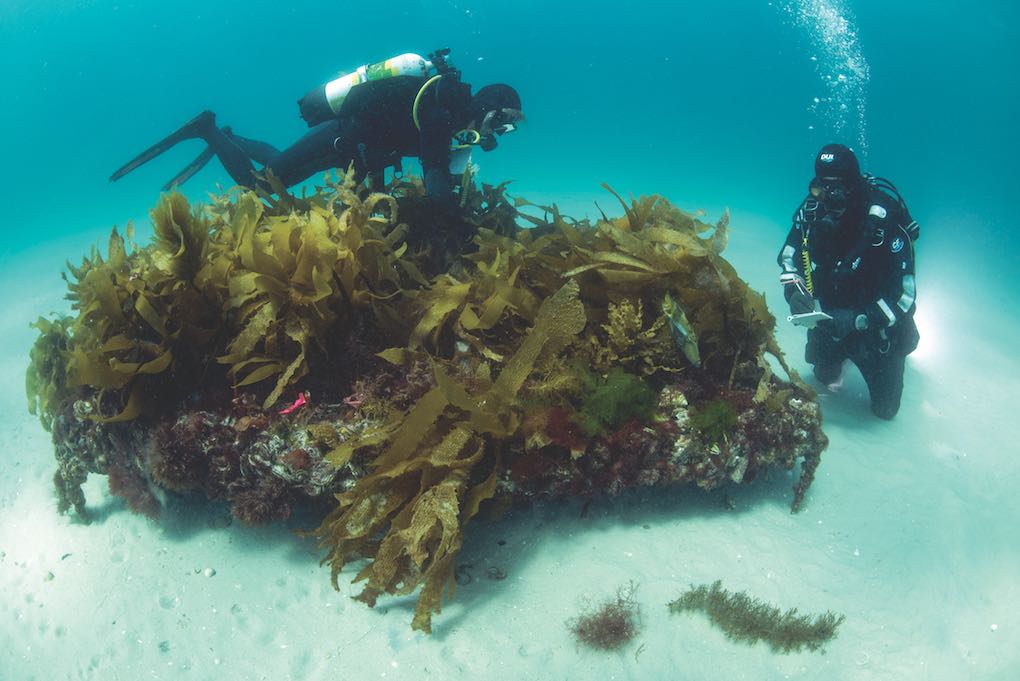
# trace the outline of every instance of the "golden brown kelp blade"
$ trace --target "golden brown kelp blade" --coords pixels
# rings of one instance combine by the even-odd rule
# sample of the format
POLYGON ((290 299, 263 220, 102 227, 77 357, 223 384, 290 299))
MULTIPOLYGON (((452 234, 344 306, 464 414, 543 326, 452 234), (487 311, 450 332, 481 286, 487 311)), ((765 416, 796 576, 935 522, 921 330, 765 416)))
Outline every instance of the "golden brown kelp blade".
POLYGON ((192 280, 206 261, 210 227, 208 221, 198 212, 193 213, 185 197, 176 191, 163 196, 157 206, 151 213, 151 217, 154 233, 153 266, 185 282, 192 280))
POLYGON ((639 199, 631 199, 631 203, 629 206, 607 183, 602 183, 602 187, 612 194, 619 202, 623 208, 627 217, 627 223, 630 231, 635 231, 639 230, 645 226, 655 206, 661 198, 659 195, 643 196, 639 199))
POLYGON ((514 438, 522 420, 513 401, 541 355, 556 356, 586 324, 575 282, 567 282, 540 306, 533 326, 494 382, 489 383, 480 394, 472 395, 449 376, 439 364, 435 365, 436 388, 425 394, 405 415, 399 416, 382 442, 372 433, 368 445, 379 452, 373 459, 373 474, 361 480, 350 492, 339 497, 340 505, 315 532, 328 553, 334 584, 341 569, 353 557, 368 556, 371 560, 354 581, 368 580, 360 599, 372 605, 381 593, 409 593, 422 586, 412 627, 431 632, 431 615, 440 611, 443 589, 452 585, 454 559, 463 541, 463 527, 495 490, 500 457, 497 443, 514 438), (491 472, 473 487, 468 483, 476 466, 487 465, 491 472), (382 541, 375 545, 375 536, 383 531, 382 541))

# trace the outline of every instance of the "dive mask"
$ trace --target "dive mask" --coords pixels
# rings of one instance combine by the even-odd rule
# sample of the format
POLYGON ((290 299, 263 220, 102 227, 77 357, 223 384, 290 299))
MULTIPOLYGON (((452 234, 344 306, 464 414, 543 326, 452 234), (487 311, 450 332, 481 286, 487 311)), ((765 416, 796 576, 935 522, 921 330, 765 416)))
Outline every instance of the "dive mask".
POLYGON ((834 178, 819 178, 815 177, 809 185, 809 194, 825 208, 826 212, 840 216, 847 210, 849 192, 847 187, 841 180, 834 178))
POLYGON ((520 110, 507 108, 495 110, 487 112, 478 130, 482 136, 501 135, 514 131, 518 122, 524 117, 520 110))
POLYGON ((479 146, 484 151, 490 151, 497 146, 496 137, 512 132, 516 129, 517 124, 524 118, 521 110, 506 108, 488 111, 477 129, 480 136, 479 146))

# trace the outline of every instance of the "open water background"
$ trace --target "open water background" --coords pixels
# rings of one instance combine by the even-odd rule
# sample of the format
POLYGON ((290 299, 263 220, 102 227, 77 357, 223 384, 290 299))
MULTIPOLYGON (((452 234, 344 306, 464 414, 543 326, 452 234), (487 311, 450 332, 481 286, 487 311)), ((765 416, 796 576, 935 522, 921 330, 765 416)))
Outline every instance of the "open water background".
MULTIPOLYGON (((729 256, 752 285, 780 301, 774 258, 812 173, 813 154, 824 142, 841 141, 857 149, 864 168, 899 185, 923 231, 918 248, 918 302, 923 345, 909 362, 904 407, 893 425, 869 420, 858 377, 842 396, 822 398, 832 444, 814 488, 812 518, 786 516, 783 498, 735 518, 723 517, 703 503, 693 518, 671 507, 663 515, 659 543, 641 542, 624 526, 615 540, 580 529, 547 509, 511 531, 540 542, 551 564, 586 565, 588 546, 670 551, 689 573, 669 580, 737 575, 744 565, 786 567, 758 583, 758 594, 809 604, 821 590, 849 619, 830 657, 773 660, 768 653, 687 642, 681 659, 729 661, 750 678, 1016 678, 1017 657, 1003 642, 1016 639, 1018 470, 1015 460, 1016 314, 1020 308, 1020 232, 1016 227, 1020 154, 1020 4, 1004 1, 720 0, 716 2, 462 2, 409 0, 389 6, 372 3, 4 0, 0 5, 0 226, 0 289, 4 308, 0 368, 10 384, 0 397, 5 437, 0 490, 0 562, 4 575, 1 678, 115 678, 132 664, 128 646, 115 641, 90 659, 81 641, 104 639, 135 593, 124 591, 105 543, 134 546, 140 583, 163 569, 143 548, 164 542, 148 521, 114 513, 104 527, 80 528, 51 515, 49 445, 25 413, 19 382, 35 332, 27 323, 61 306, 59 268, 131 218, 142 227, 163 183, 200 151, 199 142, 183 145, 111 186, 106 177, 123 162, 206 107, 241 134, 285 146, 306 131, 294 103, 304 92, 338 72, 397 54, 449 46, 468 83, 509 82, 520 90, 529 121, 494 153, 475 157, 487 183, 513 178, 512 192, 540 202, 556 201, 576 215, 619 212, 601 181, 626 194, 660 193, 683 208, 705 208, 713 221, 727 205, 734 211, 729 256), (66 544, 87 557, 91 538, 95 573, 57 603, 35 595, 43 572, 56 570, 58 587, 72 589, 58 568, 66 544), (64 623, 98 612, 96 629, 64 623), (36 512, 39 534, 21 527, 36 512), (747 553, 743 565, 717 552, 747 553)), ((452 647, 463 671, 488 670, 475 653, 479 641, 501 641, 497 628, 419 648, 442 661, 452 647)), ((596 658, 551 657, 551 666, 517 652, 522 674, 545 668, 557 674, 580 658, 595 678, 608 669, 647 679, 628 653, 605 668, 596 658)), ((505 615, 541 598, 557 614, 557 595, 575 584, 562 584, 529 600, 516 591, 486 606, 505 615)), ((193 201, 231 180, 215 161, 183 188, 193 201)), ((231 569, 232 539, 271 543, 283 535, 215 534, 223 575, 231 569)), ((385 620, 391 630, 368 638, 364 654, 410 640, 406 625, 385 620)), ((656 594, 648 568, 616 558, 597 565, 615 583, 638 570, 656 594)), ((300 564, 324 591, 309 602, 292 590, 294 608, 328 602, 327 576, 302 554, 300 564)), ((797 369, 801 368, 802 334, 783 326, 778 338, 797 369)), ((641 662, 672 671, 668 639, 641 662)), ((254 575, 274 580, 278 565, 267 563, 253 573, 250 599, 265 591, 254 575)), ((173 547, 201 568, 205 548, 181 542, 173 547)), ((266 658, 265 670, 279 679, 286 665, 279 656, 266 658)), ((349 605, 348 617, 380 626, 373 615, 349 605)), ((268 615, 264 641, 278 642, 268 615)), ((233 650, 236 665, 248 662, 247 652, 233 650)), ((718 678, 703 669, 689 678, 718 678)), ((187 678, 207 678, 197 665, 187 678)))

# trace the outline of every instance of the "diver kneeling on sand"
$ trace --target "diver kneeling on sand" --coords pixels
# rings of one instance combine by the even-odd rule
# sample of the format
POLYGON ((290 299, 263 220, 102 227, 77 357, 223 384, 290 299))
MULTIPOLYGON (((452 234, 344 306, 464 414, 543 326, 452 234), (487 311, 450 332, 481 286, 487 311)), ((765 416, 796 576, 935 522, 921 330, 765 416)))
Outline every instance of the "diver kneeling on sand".
POLYGON ((794 215, 793 226, 778 257, 785 297, 791 308, 790 322, 808 327, 806 361, 813 365, 816 378, 834 390, 841 380, 843 361, 849 359, 859 368, 870 392, 872 411, 882 419, 893 419, 900 405, 906 356, 916 349, 919 338, 914 319, 916 297, 913 242, 919 237, 919 229, 895 187, 886 180, 861 173, 857 158, 847 146, 829 143, 815 157, 815 176, 809 184, 809 193, 794 215))
POLYGON ((522 118, 520 97, 512 87, 502 84, 487 85, 472 95, 470 85, 460 80, 460 72, 448 62, 449 49, 440 50, 425 57, 406 53, 380 63, 367 65, 310 91, 299 103, 302 117, 312 129, 294 144, 281 151, 266 143, 241 137, 226 127, 218 127, 213 111, 205 111, 113 173, 109 181, 117 180, 181 142, 193 138, 203 139, 209 147, 165 185, 164 189, 181 184, 198 172, 215 154, 236 184, 254 189, 263 182, 256 176, 254 162, 269 170, 288 187, 329 168, 347 168, 353 162, 357 181, 368 177, 373 189, 381 189, 386 167, 400 168, 402 156, 418 156, 422 165, 425 185, 430 198, 442 207, 453 205, 452 172, 462 172, 469 150, 476 145, 487 152, 497 146, 496 136, 513 131, 522 118))

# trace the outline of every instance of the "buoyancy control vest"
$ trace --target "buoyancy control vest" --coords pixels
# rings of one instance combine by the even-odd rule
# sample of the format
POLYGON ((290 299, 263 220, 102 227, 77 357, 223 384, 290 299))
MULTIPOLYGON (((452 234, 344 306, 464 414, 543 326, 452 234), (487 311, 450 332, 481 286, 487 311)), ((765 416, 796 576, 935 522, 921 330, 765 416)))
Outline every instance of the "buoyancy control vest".
POLYGON ((871 187, 885 194, 895 201, 901 212, 901 217, 903 222, 900 226, 907 234, 910 238, 911 242, 915 242, 919 239, 920 233, 920 226, 912 217, 906 204, 900 193, 892 182, 884 178, 866 174, 862 175, 866 183, 871 187))

